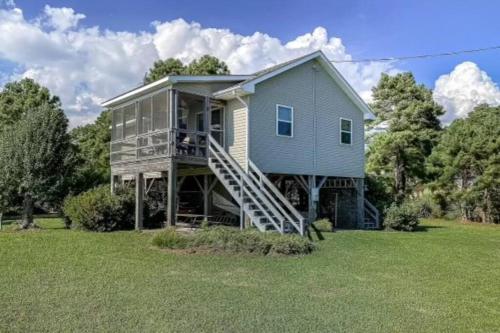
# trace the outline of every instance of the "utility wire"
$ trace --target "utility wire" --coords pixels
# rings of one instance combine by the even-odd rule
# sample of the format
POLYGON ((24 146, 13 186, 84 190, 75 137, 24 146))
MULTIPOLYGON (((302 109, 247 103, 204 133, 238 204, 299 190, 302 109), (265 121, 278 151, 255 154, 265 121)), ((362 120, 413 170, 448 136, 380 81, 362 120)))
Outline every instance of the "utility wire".
POLYGON ((493 50, 500 49, 500 45, 498 46, 494 46, 482 48, 455 51, 445 52, 443 53, 427 54, 408 56, 393 57, 385 58, 364 59, 352 60, 330 60, 331 62, 336 63, 350 63, 373 62, 385 62, 406 60, 413 59, 421 59, 437 57, 458 55, 460 54, 473 53, 493 50))

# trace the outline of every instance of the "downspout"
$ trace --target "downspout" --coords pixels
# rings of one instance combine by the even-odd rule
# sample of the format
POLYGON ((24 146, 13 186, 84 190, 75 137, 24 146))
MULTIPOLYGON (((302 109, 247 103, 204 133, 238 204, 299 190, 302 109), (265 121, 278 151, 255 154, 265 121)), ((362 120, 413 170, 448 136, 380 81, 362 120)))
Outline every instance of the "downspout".
POLYGON ((248 108, 248 104, 240 97, 242 96, 237 95, 235 91, 233 93, 240 103, 242 103, 247 110, 248 108))

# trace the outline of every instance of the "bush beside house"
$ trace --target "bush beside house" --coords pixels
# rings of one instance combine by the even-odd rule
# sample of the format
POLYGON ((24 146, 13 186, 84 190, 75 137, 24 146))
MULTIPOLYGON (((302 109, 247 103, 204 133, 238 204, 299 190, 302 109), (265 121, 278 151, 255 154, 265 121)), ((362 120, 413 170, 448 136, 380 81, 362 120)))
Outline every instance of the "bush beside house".
POLYGON ((125 192, 114 196, 110 191, 109 186, 103 185, 90 190, 79 195, 67 198, 64 203, 63 208, 64 215, 69 219, 72 227, 101 232, 119 230, 132 229, 134 224, 133 216, 134 208, 134 197, 129 193, 125 192))
POLYGON ((386 229, 404 231, 415 231, 418 226, 419 222, 419 209, 415 204, 405 201, 400 204, 394 203, 385 210, 385 216, 384 220, 383 225, 386 229))

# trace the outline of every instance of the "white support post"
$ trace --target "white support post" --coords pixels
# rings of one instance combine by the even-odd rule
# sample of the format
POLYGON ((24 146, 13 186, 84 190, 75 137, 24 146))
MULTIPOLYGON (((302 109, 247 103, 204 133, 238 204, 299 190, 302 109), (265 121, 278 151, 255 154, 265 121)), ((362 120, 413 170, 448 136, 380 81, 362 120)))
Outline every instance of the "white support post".
POLYGON ((243 190, 242 193, 242 200, 240 206, 240 230, 243 230, 245 227, 245 215, 243 207, 244 203, 243 196, 243 190))
POLYGON ((357 224, 358 228, 364 228, 365 221, 364 192, 364 180, 365 179, 361 178, 356 181, 355 183, 356 189, 356 201, 357 215, 356 213, 357 219, 357 224))
POLYGON ((111 177, 111 182, 110 186, 111 194, 115 194, 115 188, 116 184, 115 186, 116 177, 117 176, 113 175, 111 177))
POLYGON ((135 229, 138 230, 142 230, 143 228, 143 213, 144 201, 143 203, 144 195, 144 178, 142 173, 137 173, 135 179, 136 186, 135 193, 135 229))
POLYGON ((176 222, 177 202, 177 166, 173 158, 170 162, 168 170, 168 178, 167 211, 167 226, 175 226, 176 222))
POLYGON ((316 186, 316 176, 311 174, 308 178, 309 199, 308 202, 309 202, 308 207, 308 214, 309 224, 310 224, 316 220, 317 214, 317 204, 319 195, 318 190, 316 186))
POLYGON ((203 178, 203 190, 204 210, 204 218, 207 222, 208 219, 209 209, 209 184, 208 175, 204 175, 203 178))

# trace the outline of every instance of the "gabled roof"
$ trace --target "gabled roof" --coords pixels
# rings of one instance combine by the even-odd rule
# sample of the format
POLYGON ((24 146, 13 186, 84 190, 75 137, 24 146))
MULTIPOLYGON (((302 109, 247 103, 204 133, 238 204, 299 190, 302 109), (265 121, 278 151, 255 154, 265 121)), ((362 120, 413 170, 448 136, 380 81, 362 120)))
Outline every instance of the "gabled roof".
POLYGON ((177 83, 201 83, 224 82, 234 83, 244 81, 254 76, 250 75, 208 75, 204 76, 184 75, 170 75, 146 85, 141 86, 128 91, 102 103, 102 107, 109 107, 114 106, 138 95, 142 95, 156 90, 162 87, 177 83))
POLYGON ((369 107, 340 73, 327 58, 322 51, 317 51, 310 54, 271 67, 253 74, 251 77, 233 86, 214 93, 214 97, 225 99, 230 99, 237 95, 241 96, 242 95, 253 94, 255 91, 255 85, 266 80, 314 59, 317 59, 326 71, 334 80, 353 102, 365 115, 365 117, 372 117, 373 113, 369 107))
POLYGON ((175 75, 167 76, 161 79, 146 85, 131 90, 102 103, 102 107, 110 107, 115 106, 138 96, 146 94, 175 83, 199 83, 226 82, 236 84, 230 87, 214 93, 214 97, 224 99, 233 99, 236 95, 241 96, 255 93, 255 85, 316 58, 326 71, 353 102, 365 115, 365 117, 373 117, 373 113, 369 107, 327 58, 322 51, 317 51, 310 54, 273 66, 250 75, 216 75, 210 76, 175 75))

